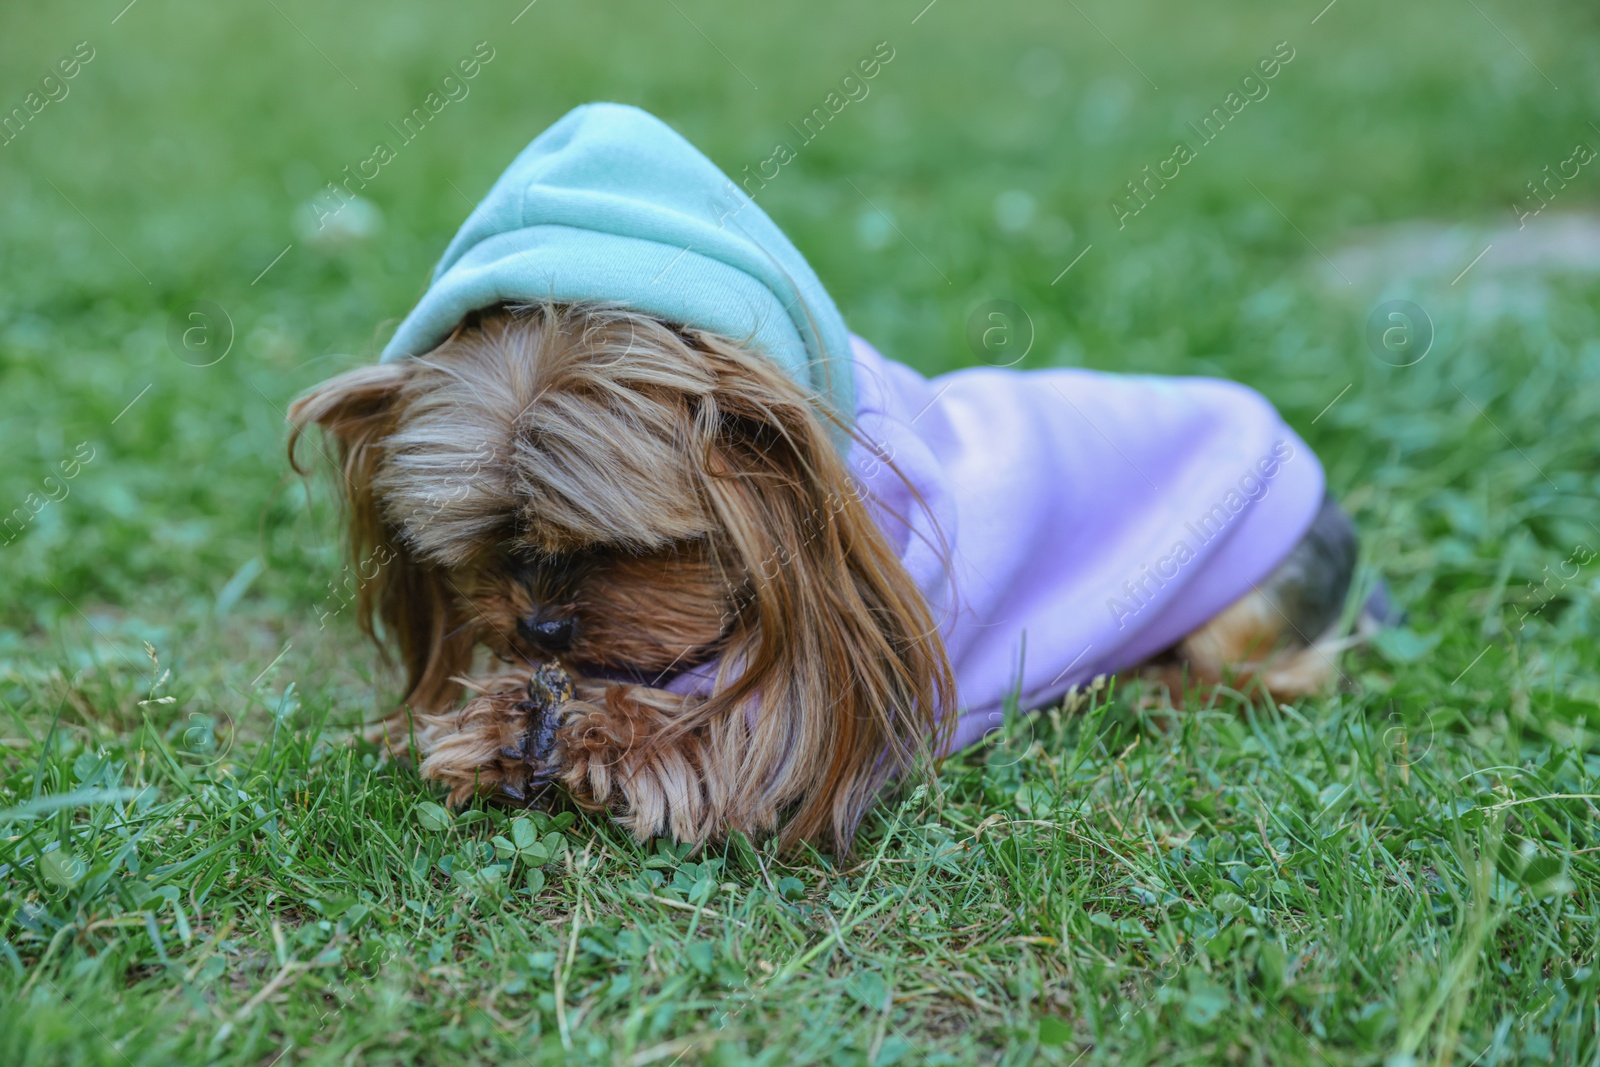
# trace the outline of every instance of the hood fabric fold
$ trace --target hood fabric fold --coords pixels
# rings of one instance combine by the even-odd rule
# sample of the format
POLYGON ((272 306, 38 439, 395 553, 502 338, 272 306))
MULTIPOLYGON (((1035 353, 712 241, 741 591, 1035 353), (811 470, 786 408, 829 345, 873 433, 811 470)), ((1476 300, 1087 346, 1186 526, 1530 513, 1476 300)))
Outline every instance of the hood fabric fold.
POLYGON ((466 314, 498 304, 543 301, 616 303, 675 325, 715 332, 770 356, 848 424, 855 408, 850 340, 843 319, 807 261, 759 206, 698 150, 666 124, 636 107, 596 102, 576 108, 536 138, 514 161, 464 223, 436 268, 429 288, 382 352, 383 363, 423 354, 446 339, 466 314))

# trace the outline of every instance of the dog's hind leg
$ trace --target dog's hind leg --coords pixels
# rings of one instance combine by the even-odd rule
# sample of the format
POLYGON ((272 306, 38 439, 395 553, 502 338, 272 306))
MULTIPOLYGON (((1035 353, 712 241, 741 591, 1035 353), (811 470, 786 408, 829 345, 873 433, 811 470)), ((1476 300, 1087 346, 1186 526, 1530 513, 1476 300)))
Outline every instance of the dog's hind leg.
MULTIPOLYGON (((1339 672, 1337 656, 1349 643, 1338 630, 1353 577, 1357 553, 1357 534, 1348 516, 1329 495, 1305 536, 1279 567, 1249 593, 1183 640, 1167 655, 1140 673, 1166 684, 1177 698, 1185 682, 1202 686, 1258 684, 1276 699, 1291 699, 1324 690, 1339 672)), ((1357 625, 1359 633, 1393 620, 1386 593, 1380 584, 1364 608, 1357 625)))

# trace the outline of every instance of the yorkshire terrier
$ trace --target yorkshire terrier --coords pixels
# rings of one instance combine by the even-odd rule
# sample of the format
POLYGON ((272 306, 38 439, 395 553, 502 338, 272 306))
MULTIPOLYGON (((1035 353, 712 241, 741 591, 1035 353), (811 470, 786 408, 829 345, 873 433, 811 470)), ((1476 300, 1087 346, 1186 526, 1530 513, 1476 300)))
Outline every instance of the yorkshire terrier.
POLYGON ((404 665, 406 695, 387 736, 417 741, 422 776, 445 783, 455 804, 480 794, 528 803, 557 788, 582 808, 609 811, 634 834, 701 843, 737 831, 847 850, 859 821, 887 783, 993 729, 1007 700, 1040 708, 1097 674, 1133 670, 1172 688, 1251 684, 1279 699, 1308 694, 1330 683, 1357 549, 1352 524, 1326 494, 1314 456, 1258 396, 1230 383, 1057 371, 971 370, 928 381, 852 339, 806 263, 747 195, 665 125, 634 108, 589 104, 537 138, 472 215, 382 361, 323 382, 293 404, 291 447, 314 424, 334 445, 356 562, 384 561, 358 591, 358 621, 404 665))

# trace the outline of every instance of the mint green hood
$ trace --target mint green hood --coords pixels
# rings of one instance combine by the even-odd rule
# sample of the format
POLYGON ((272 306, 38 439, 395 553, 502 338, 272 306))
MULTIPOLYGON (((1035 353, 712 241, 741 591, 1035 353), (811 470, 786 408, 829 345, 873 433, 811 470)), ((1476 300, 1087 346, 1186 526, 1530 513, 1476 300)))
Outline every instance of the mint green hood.
POLYGON ((539 136, 518 156, 464 223, 437 265, 429 288, 382 352, 384 363, 425 353, 444 341, 467 313, 501 303, 594 301, 618 304, 674 324, 715 332, 769 355, 848 423, 854 412, 854 388, 848 332, 837 309, 806 260, 758 205, 691 144, 661 121, 632 106, 596 102, 573 110, 539 136))

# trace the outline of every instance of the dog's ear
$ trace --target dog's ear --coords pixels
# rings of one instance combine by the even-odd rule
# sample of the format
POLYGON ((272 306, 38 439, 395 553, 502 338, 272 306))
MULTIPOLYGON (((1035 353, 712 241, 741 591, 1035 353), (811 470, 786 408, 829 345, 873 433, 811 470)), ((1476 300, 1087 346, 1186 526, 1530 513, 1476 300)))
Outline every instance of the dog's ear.
POLYGON ((404 702, 425 713, 443 710, 459 696, 460 684, 452 680, 469 668, 473 637, 462 624, 461 607, 439 566, 418 558, 384 515, 373 486, 385 456, 384 441, 396 430, 413 364, 406 361, 359 368, 320 384, 296 399, 290 408, 289 460, 293 468, 304 475, 296 455, 297 443, 311 425, 319 426, 334 447, 333 464, 339 475, 339 489, 347 510, 349 551, 357 579, 356 613, 359 626, 386 653, 396 653, 407 679, 404 702))
POLYGON ((718 384, 696 413, 696 436, 703 451, 704 488, 725 537, 726 569, 742 576, 749 591, 723 658, 740 676, 706 708, 713 733, 711 748, 733 790, 734 825, 771 826, 787 812, 781 836, 786 846, 831 837, 840 854, 847 852, 859 821, 881 788, 934 751, 940 729, 951 722, 954 685, 941 637, 922 596, 863 502, 825 422, 798 387, 770 359, 712 346, 718 384))

